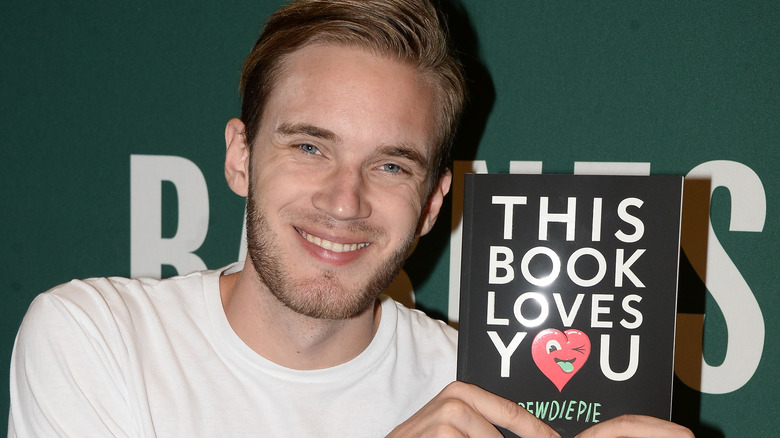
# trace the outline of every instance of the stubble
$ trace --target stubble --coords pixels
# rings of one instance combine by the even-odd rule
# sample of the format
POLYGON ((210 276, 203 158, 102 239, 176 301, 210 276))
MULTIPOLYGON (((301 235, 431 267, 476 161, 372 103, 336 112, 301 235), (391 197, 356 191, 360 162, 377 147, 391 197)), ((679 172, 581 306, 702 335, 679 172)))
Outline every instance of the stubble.
MULTIPOLYGON (((261 281, 276 298, 287 307, 300 314, 314 318, 338 320, 351 318, 361 313, 374 304, 375 300, 392 282, 400 271, 415 238, 414 230, 410 231, 400 246, 386 260, 379 262, 373 272, 364 281, 345 284, 334 270, 316 269, 312 268, 312 275, 305 278, 292 278, 287 263, 297 263, 293 260, 284 260, 278 237, 271 227, 265 211, 256 198, 252 184, 250 184, 247 202, 247 253, 261 281)), ((383 231, 369 226, 362 221, 356 221, 347 225, 353 229, 361 230, 367 235, 382 235, 383 231)), ((312 216, 305 219, 329 223, 333 220, 319 216, 312 216)))

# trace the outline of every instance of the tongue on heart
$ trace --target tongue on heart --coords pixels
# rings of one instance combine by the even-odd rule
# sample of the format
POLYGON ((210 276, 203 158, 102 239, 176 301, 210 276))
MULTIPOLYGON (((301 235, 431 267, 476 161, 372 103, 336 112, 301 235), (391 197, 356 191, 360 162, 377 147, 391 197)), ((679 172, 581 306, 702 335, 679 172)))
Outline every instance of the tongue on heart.
POLYGON ((574 367, 573 363, 576 359, 567 360, 555 359, 555 361, 560 368, 566 373, 570 373, 574 371, 574 367))
POLYGON ((590 352, 590 342, 588 337, 584 332, 574 329, 570 329, 563 332, 553 328, 547 328, 538 333, 532 343, 532 356, 535 363, 540 370, 556 387, 560 391, 581 368, 587 360, 590 352))

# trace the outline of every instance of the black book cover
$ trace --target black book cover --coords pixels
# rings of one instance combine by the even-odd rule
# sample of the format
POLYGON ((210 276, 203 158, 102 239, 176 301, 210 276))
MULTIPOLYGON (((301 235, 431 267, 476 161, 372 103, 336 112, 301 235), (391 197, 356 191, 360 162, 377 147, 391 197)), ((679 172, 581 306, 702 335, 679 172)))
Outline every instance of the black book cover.
MULTIPOLYGON (((463 220, 463 248, 459 326, 458 379, 477 385, 516 402, 556 429, 564 438, 571 437, 598 422, 628 413, 670 419, 671 409, 682 189, 682 176, 621 176, 470 174, 466 175, 463 220)), ((516 436, 502 429, 505 436, 516 436)))

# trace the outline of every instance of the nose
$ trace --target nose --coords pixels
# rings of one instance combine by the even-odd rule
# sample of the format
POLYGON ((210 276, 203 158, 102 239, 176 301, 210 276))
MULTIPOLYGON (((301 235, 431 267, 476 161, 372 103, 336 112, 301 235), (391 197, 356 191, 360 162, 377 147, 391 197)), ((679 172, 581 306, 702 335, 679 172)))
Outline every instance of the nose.
POLYGON ((333 218, 344 221, 365 218, 370 215, 371 209, 367 196, 368 187, 362 173, 359 169, 349 169, 342 166, 329 173, 321 182, 313 198, 314 207, 333 218))

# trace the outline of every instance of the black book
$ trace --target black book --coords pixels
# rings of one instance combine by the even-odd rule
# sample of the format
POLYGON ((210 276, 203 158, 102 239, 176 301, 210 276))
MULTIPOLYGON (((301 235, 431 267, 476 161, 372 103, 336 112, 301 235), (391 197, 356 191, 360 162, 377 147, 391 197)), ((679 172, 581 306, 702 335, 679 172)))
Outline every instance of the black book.
MULTIPOLYGON (((627 413, 670 419, 671 410, 681 210, 683 178, 679 176, 626 176, 468 174, 465 178, 461 288, 459 326, 458 379, 475 384, 520 404, 568 438, 599 422, 627 413)), ((502 429, 505 436, 516 436, 502 429)))

